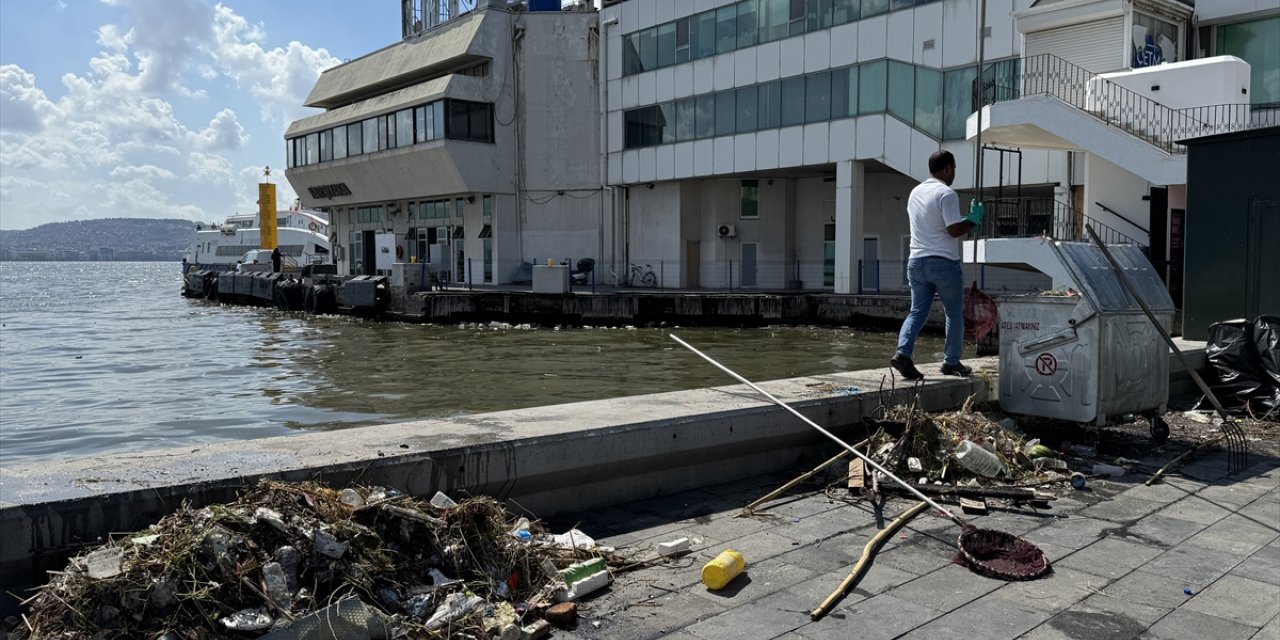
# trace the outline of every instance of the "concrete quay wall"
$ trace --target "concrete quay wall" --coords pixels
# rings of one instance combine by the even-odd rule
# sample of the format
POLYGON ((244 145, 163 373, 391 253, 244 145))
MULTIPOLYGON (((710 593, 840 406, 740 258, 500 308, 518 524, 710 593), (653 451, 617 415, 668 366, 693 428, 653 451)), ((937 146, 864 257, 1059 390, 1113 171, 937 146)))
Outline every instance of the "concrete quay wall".
MULTIPOLYGON (((904 295, 852 295, 793 293, 731 293, 611 291, 607 293, 554 295, 505 290, 490 290, 398 293, 393 290, 389 310, 390 317, 410 321, 445 323, 491 321, 597 325, 668 323, 688 325, 737 325, 806 324, 899 327, 910 308, 910 298, 904 295)), ((927 323, 930 328, 941 329, 944 321, 941 306, 936 304, 927 323)))
MULTIPOLYGON (((836 445, 744 386, 738 385, 464 416, 452 419, 413 422, 49 462, 0 469, 0 588, 11 591, 44 581, 44 571, 62 569, 68 555, 111 534, 143 529, 187 500, 196 506, 231 500, 239 489, 266 477, 290 480, 316 479, 335 484, 386 485, 420 496, 440 490, 452 495, 484 494, 511 500, 541 516, 586 510, 783 469, 831 455, 836 445)), ((917 388, 881 391, 885 369, 774 381, 761 385, 812 419, 852 443, 865 435, 859 423, 883 404, 906 401, 918 393, 921 404, 932 411, 954 408, 973 393, 986 398, 988 386, 982 377, 931 379, 917 388), (842 394, 819 394, 814 388, 843 389, 842 394)))

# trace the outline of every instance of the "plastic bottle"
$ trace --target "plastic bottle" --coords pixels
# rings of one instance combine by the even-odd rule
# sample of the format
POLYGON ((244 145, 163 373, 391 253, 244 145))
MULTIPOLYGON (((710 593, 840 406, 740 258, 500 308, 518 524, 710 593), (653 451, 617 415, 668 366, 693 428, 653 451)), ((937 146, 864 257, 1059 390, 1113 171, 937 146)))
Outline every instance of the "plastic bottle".
POLYGON ((701 577, 704 584, 709 590, 718 590, 723 588, 736 577, 742 573, 745 568, 745 560, 739 552, 732 550, 724 550, 718 556, 703 567, 701 577))
POLYGON ((965 439, 960 443, 955 452, 955 457, 960 464, 973 473, 988 477, 995 477, 1005 472, 1005 468, 998 457, 993 453, 965 439))

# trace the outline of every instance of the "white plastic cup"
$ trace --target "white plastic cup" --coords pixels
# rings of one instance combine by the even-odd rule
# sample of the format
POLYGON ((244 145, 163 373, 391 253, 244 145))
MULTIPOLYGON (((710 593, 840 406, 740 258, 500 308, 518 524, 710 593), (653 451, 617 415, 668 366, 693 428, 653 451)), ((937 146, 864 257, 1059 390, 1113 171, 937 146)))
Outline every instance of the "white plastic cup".
POLYGON ((995 477, 1006 471, 1004 466, 995 454, 965 439, 958 446, 955 453, 955 457, 960 464, 971 472, 987 477, 995 477))

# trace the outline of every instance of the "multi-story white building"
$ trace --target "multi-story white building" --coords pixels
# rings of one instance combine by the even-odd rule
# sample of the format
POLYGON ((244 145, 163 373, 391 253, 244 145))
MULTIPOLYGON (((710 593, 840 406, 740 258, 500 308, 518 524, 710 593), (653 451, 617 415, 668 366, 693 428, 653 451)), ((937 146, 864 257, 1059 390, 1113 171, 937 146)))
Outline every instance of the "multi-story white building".
POLYGON ((326 111, 292 123, 286 134, 287 176, 306 206, 328 210, 334 225, 335 258, 341 273, 366 274, 390 270, 392 262, 431 262, 438 277, 451 282, 510 283, 530 260, 601 255, 604 204, 598 157, 597 16, 592 12, 509 11, 505 0, 403 0, 402 41, 324 71, 305 102, 326 111))
MULTIPOLYGON (((1250 123, 1262 103, 1280 101, 1280 12, 1262 0, 1203 1, 1201 10, 1176 0, 988 0, 982 17, 980 0, 621 0, 595 11, 538 12, 497 0, 404 0, 404 40, 324 73, 306 103, 328 111, 294 123, 288 131, 289 178, 308 207, 327 207, 338 227, 338 262, 346 273, 369 273, 393 246, 400 261, 429 258, 452 281, 505 283, 523 279, 528 264, 550 258, 595 258, 598 282, 623 285, 652 270, 664 287, 828 290, 841 293, 903 290, 908 226, 903 204, 911 188, 928 176, 927 156, 942 148, 956 155, 962 203, 979 194, 990 204, 983 235, 1076 237, 1089 222, 1110 238, 1152 245, 1159 257, 1170 257, 1186 163, 1176 139, 1210 120, 1218 130, 1250 123), (981 134, 983 179, 974 180, 981 134), (1209 114, 1184 110, 1231 103, 1209 114), (987 106, 977 122, 975 91, 987 106), (1225 54, 1234 57, 1154 64, 1225 54)), ((1029 260, 970 244, 973 259, 1017 268, 968 265, 969 277, 989 289, 1050 287, 1051 277, 1024 269, 1029 260)))

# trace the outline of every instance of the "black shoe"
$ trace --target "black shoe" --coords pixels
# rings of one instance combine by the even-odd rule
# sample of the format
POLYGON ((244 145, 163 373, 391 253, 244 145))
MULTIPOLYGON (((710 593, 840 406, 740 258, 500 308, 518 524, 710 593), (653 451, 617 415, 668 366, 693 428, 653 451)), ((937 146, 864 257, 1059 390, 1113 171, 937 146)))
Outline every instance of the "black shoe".
POLYGON ((905 379, 910 381, 921 380, 925 377, 915 366, 911 358, 900 355, 895 355, 890 361, 891 366, 905 379))
POLYGON ((968 376, 972 374, 972 369, 959 362, 952 364, 948 364, 944 363, 941 368, 941 373, 945 375, 968 376))

